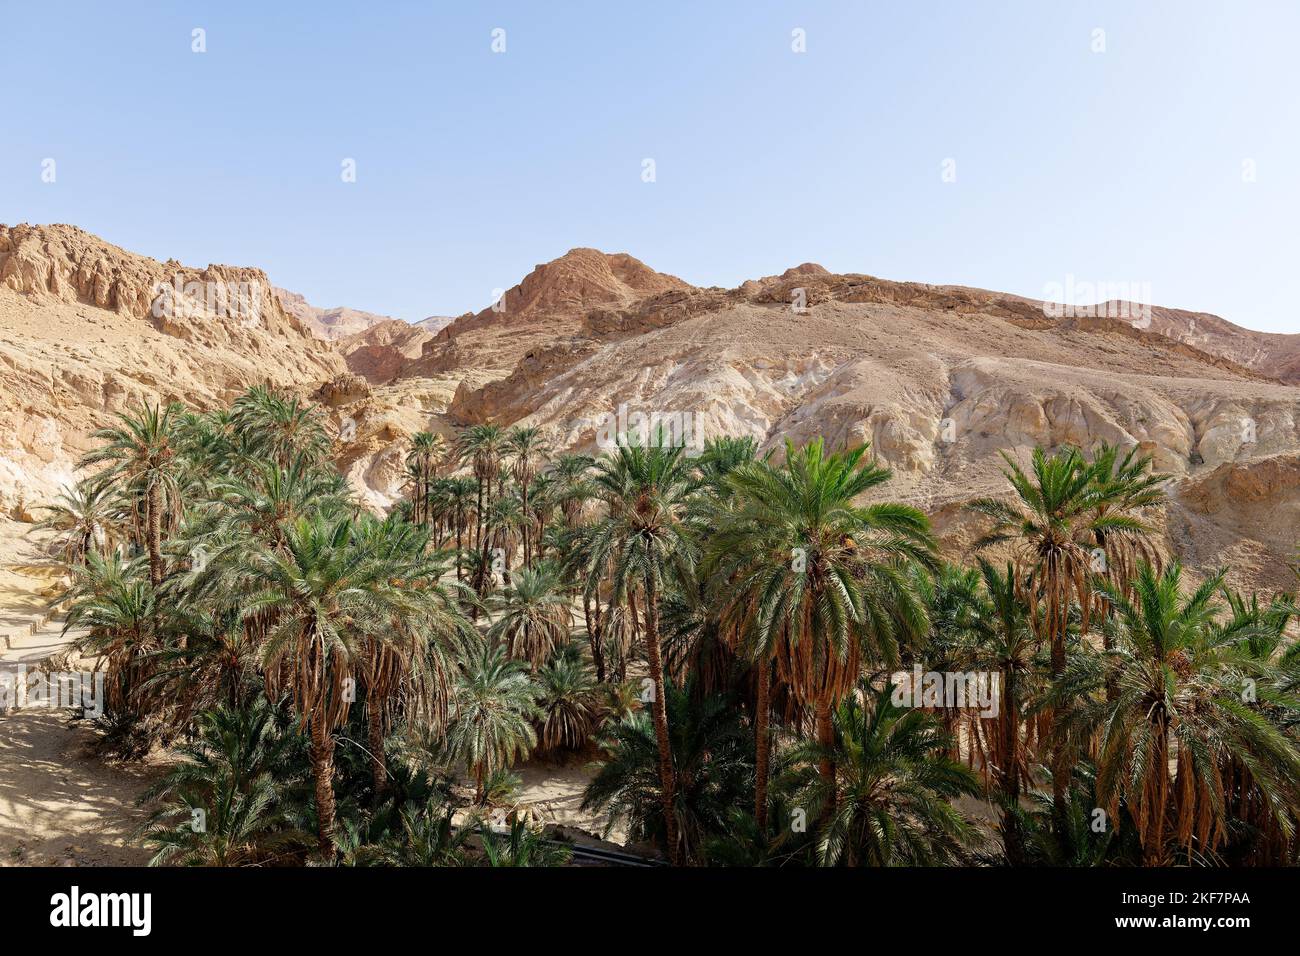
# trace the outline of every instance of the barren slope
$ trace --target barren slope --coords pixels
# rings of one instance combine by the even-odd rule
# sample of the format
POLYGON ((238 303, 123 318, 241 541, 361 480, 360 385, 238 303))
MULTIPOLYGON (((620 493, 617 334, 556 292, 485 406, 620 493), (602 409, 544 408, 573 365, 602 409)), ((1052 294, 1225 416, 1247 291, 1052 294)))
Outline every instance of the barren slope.
POLYGON ((887 282, 866 276, 833 276, 816 266, 805 266, 731 290, 675 291, 652 296, 624 308, 588 310, 567 336, 530 349, 503 379, 462 383, 448 411, 453 422, 496 421, 542 425, 559 446, 593 450, 600 425, 623 404, 629 412, 695 415, 704 435, 750 434, 767 446, 825 435, 833 444, 868 442, 897 475, 889 491, 929 508, 954 549, 969 541, 970 528, 959 506, 974 495, 1003 492, 1000 451, 1026 458, 1033 446, 1137 444, 1154 455, 1158 467, 1178 479, 1168 519, 1169 548, 1181 550, 1189 536, 1200 536, 1191 557, 1202 569, 1232 558, 1241 580, 1275 587, 1289 583, 1296 525, 1270 524, 1268 514, 1293 514, 1300 495, 1295 485, 1273 476, 1279 461, 1300 451, 1300 390, 1195 346, 1116 319, 1049 319, 1038 302, 978 290, 887 282), (1209 518, 1190 503, 1209 494, 1204 483, 1225 464, 1237 470, 1236 488, 1261 482, 1270 492, 1249 499, 1228 489, 1209 518))
POLYGON ((344 362, 333 350, 312 338, 278 303, 262 270, 213 265, 201 270, 128 253, 73 226, 0 226, 0 510, 9 511, 18 501, 47 497, 72 478, 74 460, 87 448, 87 433, 112 422, 114 414, 142 401, 182 400, 202 407, 229 400, 251 384, 268 382, 297 389, 345 373, 344 362), (249 289, 256 311, 216 301, 208 290, 249 289), (168 307, 154 310, 161 283, 168 307))

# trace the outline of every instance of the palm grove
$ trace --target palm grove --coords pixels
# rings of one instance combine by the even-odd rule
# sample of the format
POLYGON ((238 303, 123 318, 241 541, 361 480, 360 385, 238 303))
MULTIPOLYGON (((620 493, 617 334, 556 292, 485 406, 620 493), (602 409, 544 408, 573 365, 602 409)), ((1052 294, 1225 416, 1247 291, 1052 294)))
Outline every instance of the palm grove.
POLYGON ((132 760, 161 745, 179 755, 147 797, 153 815, 138 835, 160 864, 555 865, 570 852, 517 810, 515 765, 533 755, 593 764, 583 804, 678 865, 1201 865, 1294 863, 1300 850, 1300 728, 1296 717, 1300 654, 1286 636, 1294 599, 1237 594, 1218 575, 1195 581, 1156 551, 1149 521, 1164 495, 1147 458, 1109 448, 1034 453, 1027 468, 1007 457, 1008 495, 971 503, 985 530, 967 565, 942 562, 924 513, 886 498, 890 474, 861 448, 830 450, 819 441, 762 455, 752 438, 716 438, 695 458, 657 436, 594 456, 555 453, 537 428, 474 424, 449 441, 423 432, 409 442, 407 498, 382 519, 359 506, 330 462, 333 443, 322 410, 266 388, 253 388, 225 410, 142 407, 96 435, 81 481, 48 509, 70 576, 68 625, 87 629, 79 649, 105 669, 109 694, 98 746, 132 760), (994 712, 899 704, 890 674, 910 668, 998 674, 994 712))

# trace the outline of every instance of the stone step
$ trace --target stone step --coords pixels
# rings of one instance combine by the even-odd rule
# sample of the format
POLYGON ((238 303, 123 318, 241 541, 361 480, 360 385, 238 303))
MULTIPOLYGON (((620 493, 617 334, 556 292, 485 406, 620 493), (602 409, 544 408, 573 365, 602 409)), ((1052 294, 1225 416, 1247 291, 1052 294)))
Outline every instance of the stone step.
POLYGON ((74 642, 88 633, 86 628, 73 628, 64 633, 61 621, 51 621, 32 634, 19 634, 12 637, 5 648, 0 649, 0 669, 11 669, 20 664, 30 667, 68 648, 74 642))
POLYGON ((24 619, 15 620, 11 618, 0 623, 0 652, 18 647, 21 640, 37 635, 41 632, 62 613, 65 607, 54 607, 40 614, 36 614, 24 619))

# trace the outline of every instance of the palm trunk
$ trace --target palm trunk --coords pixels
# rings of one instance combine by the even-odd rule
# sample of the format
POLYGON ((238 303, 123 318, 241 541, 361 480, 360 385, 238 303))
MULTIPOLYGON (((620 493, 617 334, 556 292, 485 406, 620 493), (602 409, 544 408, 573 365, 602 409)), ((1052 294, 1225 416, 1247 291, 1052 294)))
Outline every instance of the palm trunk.
POLYGON ((584 620, 588 634, 591 653, 598 683, 604 683, 606 679, 606 667, 601 638, 600 607, 598 594, 596 597, 593 608, 591 599, 584 589, 583 599, 584 613, 584 620))
POLYGON ((455 520, 456 565, 457 580, 459 584, 463 579, 462 562, 462 542, 464 523, 463 516, 458 513, 455 520))
POLYGON ((530 527, 531 521, 528 506, 528 482, 523 482, 521 486, 522 509, 524 518, 523 527, 523 548, 524 564, 527 568, 531 566, 530 527))
POLYGON ((1018 754, 1019 744, 1019 717, 1016 709, 1015 686, 1015 672, 1013 668, 1008 668, 1002 691, 1003 696, 1001 708, 1003 726, 1002 757, 1002 777, 1005 805, 1002 818, 1003 841, 1009 862, 1013 865, 1020 865, 1023 861, 1023 839, 1015 811, 1019 806, 1020 786, 1018 754))
MULTIPOLYGON (((1048 607, 1051 655, 1051 668, 1053 683, 1058 682, 1063 675, 1066 665, 1065 641, 1068 624, 1068 603, 1066 597, 1059 593, 1061 585, 1049 577, 1052 601, 1048 607)), ((1052 814, 1054 831, 1058 840, 1066 848, 1068 837, 1066 805, 1070 772, 1063 741, 1058 741, 1051 756, 1051 765, 1053 804, 1052 814)), ((1053 714, 1051 719, 1054 726, 1057 722, 1059 715, 1053 714)))
POLYGON ((156 591, 162 582, 163 572, 161 549, 161 497, 156 482, 150 482, 147 493, 146 503, 147 543, 151 587, 156 591))
POLYGON ((367 718, 368 744, 370 752, 373 781, 373 791, 376 804, 387 791, 388 779, 384 746, 383 715, 381 707, 377 701, 372 701, 367 697, 367 718))
POLYGON ((334 739, 326 729, 323 716, 318 716, 310 721, 310 757, 314 782, 318 824, 318 843, 320 852, 325 859, 332 860, 335 852, 333 841, 336 811, 333 783, 334 759, 334 739))
POLYGON ((818 765, 819 774, 826 785, 830 794, 830 803, 827 809, 827 815, 833 809, 836 797, 834 788, 835 784, 835 769, 832 754, 834 738, 831 703, 824 695, 815 705, 816 740, 822 751, 818 765))
POLYGON ((656 582, 652 571, 645 574, 646 602, 646 637, 648 662, 653 688, 652 713, 659 753, 659 765, 667 850, 670 863, 678 866, 681 862, 675 807, 675 780, 666 710, 666 696, 658 629, 658 598, 656 582))
POLYGON ((481 477, 477 477, 477 484, 476 528, 475 546, 476 550, 481 546, 483 534, 483 481, 481 477))
POLYGON ((760 834, 766 836, 768 780, 771 744, 769 728, 770 706, 771 661, 765 653, 759 664, 757 678, 758 682, 755 721, 756 767, 755 820, 760 834))
POLYGON ((1168 765, 1169 751, 1169 724, 1162 712, 1157 718, 1156 738, 1157 743, 1152 762, 1155 775, 1154 811, 1148 811, 1147 832, 1143 841, 1143 865, 1150 867, 1162 866, 1163 861, 1164 839, 1170 781, 1168 765))

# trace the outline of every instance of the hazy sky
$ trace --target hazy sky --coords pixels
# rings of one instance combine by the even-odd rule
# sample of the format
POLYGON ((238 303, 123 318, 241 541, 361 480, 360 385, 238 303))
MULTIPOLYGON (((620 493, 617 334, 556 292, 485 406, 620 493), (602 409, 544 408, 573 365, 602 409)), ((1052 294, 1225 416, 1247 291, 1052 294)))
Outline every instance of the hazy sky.
POLYGON ((729 286, 809 260, 840 271, 1041 295, 1053 282, 1145 284, 1158 304, 1210 311, 1252 328, 1300 333, 1300 311, 1293 293, 1300 211, 1300 2, 881 2, 303 3, 295 13, 270 3, 0 2, 0 54, 7 89, 0 129, 0 222, 72 222, 131 250, 200 266, 213 262, 258 266, 320 306, 347 305, 410 319, 480 308, 539 263, 580 245, 627 252, 693 283, 729 286), (206 53, 192 52, 194 29, 205 30, 206 53), (343 160, 355 160, 356 182, 343 182, 343 160), (54 159, 55 182, 42 182, 44 160, 54 159), (491 49, 496 28, 504 29, 505 53, 491 49), (644 159, 654 160, 655 182, 643 181, 644 159))

